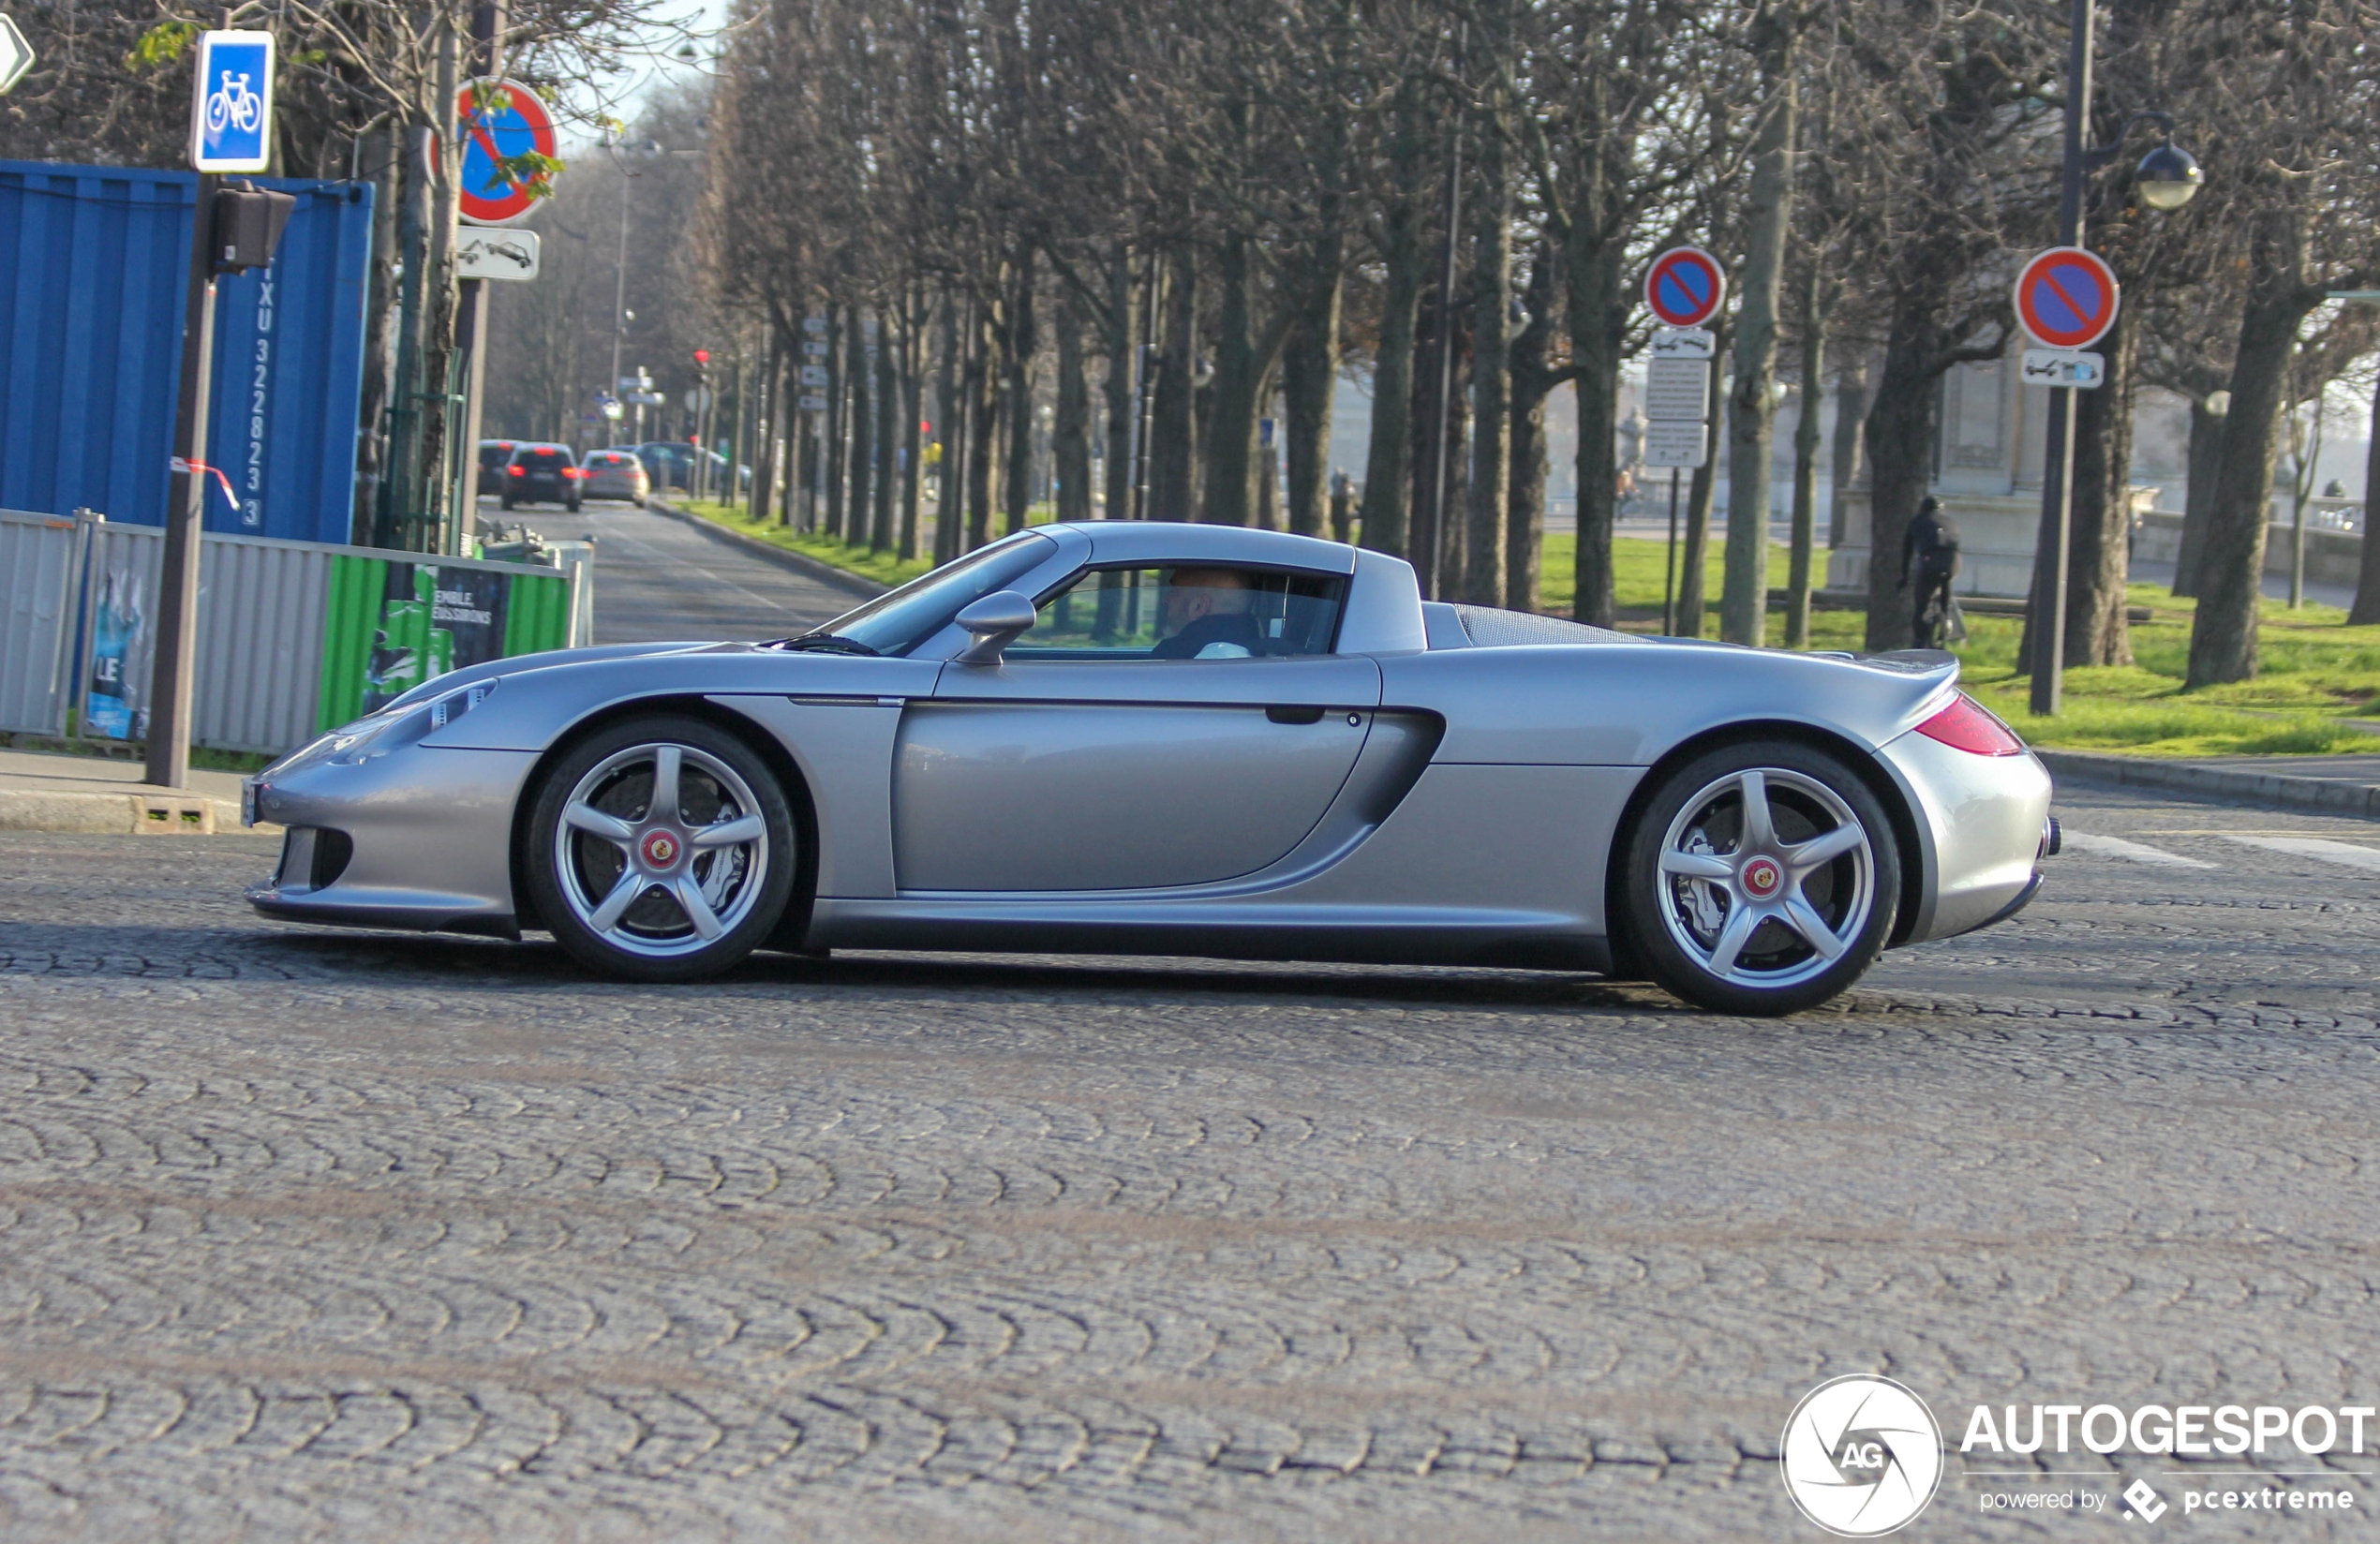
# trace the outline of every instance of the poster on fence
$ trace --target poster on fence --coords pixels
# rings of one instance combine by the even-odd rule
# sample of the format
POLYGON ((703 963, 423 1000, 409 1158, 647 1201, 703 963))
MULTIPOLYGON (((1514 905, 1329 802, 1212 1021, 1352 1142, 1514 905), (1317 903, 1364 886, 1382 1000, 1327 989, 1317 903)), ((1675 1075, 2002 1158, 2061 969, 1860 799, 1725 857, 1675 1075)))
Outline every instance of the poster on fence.
POLYGON ((342 556, 335 562, 325 622, 320 728, 332 728, 386 705, 414 687, 460 668, 562 646, 568 641, 568 579, 477 564, 419 562, 342 556))
POLYGON ((136 548, 112 543, 97 555, 92 578, 89 669, 83 713, 83 734, 97 737, 134 741, 145 738, 149 710, 147 688, 152 654, 146 608, 151 580, 136 548))

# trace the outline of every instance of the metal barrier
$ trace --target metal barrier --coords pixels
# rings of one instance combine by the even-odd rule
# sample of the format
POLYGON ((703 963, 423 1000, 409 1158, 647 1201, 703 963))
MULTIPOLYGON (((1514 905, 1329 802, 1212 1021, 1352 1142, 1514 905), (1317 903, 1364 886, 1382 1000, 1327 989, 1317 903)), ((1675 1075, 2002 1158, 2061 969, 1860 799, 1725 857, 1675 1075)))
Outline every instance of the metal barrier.
POLYGON ((83 571, 87 521, 52 515, 0 510, 0 597, 5 597, 5 612, 0 614, 0 730, 51 735, 64 734, 74 663, 74 612, 83 571))
MULTIPOLYGON (((276 753, 361 714, 412 684, 470 662, 579 645, 591 639, 592 551, 558 554, 556 567, 501 563, 270 539, 207 535, 201 544, 193 743, 216 749, 276 753)), ((0 623, 0 728, 53 735, 67 731, 69 709, 80 707, 80 733, 97 738, 141 739, 145 735, 163 528, 0 512, 0 590, 8 606, 0 623)))

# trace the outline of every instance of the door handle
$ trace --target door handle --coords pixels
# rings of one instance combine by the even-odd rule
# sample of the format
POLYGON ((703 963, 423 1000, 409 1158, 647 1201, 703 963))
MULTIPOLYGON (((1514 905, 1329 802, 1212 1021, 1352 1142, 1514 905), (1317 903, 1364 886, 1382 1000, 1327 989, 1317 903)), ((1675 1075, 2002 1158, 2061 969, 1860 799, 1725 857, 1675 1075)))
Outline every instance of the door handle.
POLYGON ((1277 724, 1309 725, 1319 722, 1325 710, 1317 705, 1271 705, 1266 708, 1267 720, 1277 724))

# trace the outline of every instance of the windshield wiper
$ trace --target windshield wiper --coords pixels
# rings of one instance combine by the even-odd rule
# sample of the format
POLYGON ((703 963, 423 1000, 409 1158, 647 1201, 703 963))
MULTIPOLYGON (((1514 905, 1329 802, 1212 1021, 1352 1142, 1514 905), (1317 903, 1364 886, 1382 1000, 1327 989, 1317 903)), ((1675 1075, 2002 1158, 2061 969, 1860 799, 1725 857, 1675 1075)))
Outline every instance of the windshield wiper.
POLYGON ((858 641, 834 634, 813 633, 771 642, 764 646, 787 651, 819 652, 868 657, 880 657, 880 651, 858 641))

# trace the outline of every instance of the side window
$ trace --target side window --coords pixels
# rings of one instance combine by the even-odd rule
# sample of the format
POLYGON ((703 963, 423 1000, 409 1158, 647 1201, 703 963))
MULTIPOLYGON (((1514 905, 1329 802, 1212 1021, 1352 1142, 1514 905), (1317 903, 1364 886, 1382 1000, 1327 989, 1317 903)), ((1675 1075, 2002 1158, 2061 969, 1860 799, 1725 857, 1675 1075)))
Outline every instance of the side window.
POLYGON ((1005 650, 1006 659, 1219 660, 1328 654, 1335 634, 1346 580, 1341 577, 1232 565, 1167 565, 1089 570, 1040 604, 1036 624, 1005 650))

